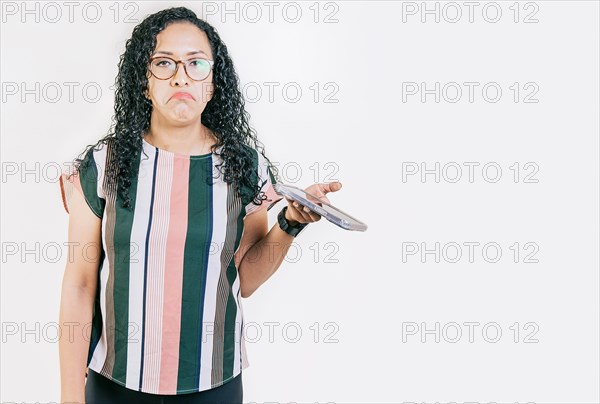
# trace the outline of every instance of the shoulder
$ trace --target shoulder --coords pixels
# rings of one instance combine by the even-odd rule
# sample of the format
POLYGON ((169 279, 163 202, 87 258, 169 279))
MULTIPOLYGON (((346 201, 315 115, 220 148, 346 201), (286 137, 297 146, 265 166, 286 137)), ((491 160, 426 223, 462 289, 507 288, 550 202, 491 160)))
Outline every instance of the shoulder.
POLYGON ((88 148, 80 162, 79 169, 79 173, 81 182, 87 184, 87 187, 94 188, 98 196, 105 199, 104 183, 108 157, 112 148, 113 141, 111 140, 101 140, 88 148))
POLYGON ((90 208, 97 216, 101 218, 103 214, 105 203, 105 194, 102 186, 104 177, 106 153, 107 149, 105 144, 95 143, 97 144, 87 147, 81 158, 77 158, 78 164, 76 170, 70 169, 61 173, 60 184, 64 207, 68 214, 72 200, 73 191, 76 191, 83 195, 90 208))
POLYGON ((259 153, 258 152, 255 148, 250 145, 246 144, 242 144, 241 147, 244 154, 252 159, 253 163, 256 163, 258 158, 259 153))
POLYGON ((251 161, 251 177, 253 183, 258 183, 259 186, 263 186, 266 181, 270 179, 270 180, 274 181, 270 162, 267 159, 264 154, 255 148, 244 144, 246 151, 250 157, 251 161))
MULTIPOLYGON (((266 207, 268 210, 277 202, 283 198, 274 191, 274 186, 277 182, 276 178, 273 174, 270 163, 263 153, 254 148, 250 148, 250 152, 252 156, 252 163, 251 182, 258 191, 261 199, 264 199, 260 205, 256 205, 253 199, 246 202, 246 213, 250 214, 263 209, 266 207)), ((253 189, 252 195, 254 195, 254 191, 253 189)))
POLYGON ((95 163, 96 166, 105 166, 108 152, 111 147, 112 142, 106 141, 99 141, 92 145, 87 148, 81 161, 86 163, 95 163))

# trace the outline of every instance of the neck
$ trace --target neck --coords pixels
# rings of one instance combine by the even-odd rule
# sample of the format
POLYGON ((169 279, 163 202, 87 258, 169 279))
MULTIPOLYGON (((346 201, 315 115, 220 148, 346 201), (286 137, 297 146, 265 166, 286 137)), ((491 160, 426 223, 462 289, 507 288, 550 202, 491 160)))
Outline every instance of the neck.
POLYGON ((145 133, 144 139, 156 147, 176 153, 195 155, 208 153, 212 144, 216 142, 216 138, 208 128, 200 123, 200 119, 192 125, 183 126, 161 125, 154 116, 151 119, 150 129, 145 133))

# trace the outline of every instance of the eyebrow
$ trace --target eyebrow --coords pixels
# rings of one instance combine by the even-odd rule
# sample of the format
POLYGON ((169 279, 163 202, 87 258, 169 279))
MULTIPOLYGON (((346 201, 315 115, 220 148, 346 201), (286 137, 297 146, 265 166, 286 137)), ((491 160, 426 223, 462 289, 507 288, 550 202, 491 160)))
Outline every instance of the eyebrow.
MULTIPOLYGON (((187 53, 186 56, 193 55, 193 54, 202 53, 208 56, 204 51, 200 50, 196 51, 192 51, 187 53)), ((174 55, 174 53, 167 51, 157 51, 154 55, 159 54, 174 55)))

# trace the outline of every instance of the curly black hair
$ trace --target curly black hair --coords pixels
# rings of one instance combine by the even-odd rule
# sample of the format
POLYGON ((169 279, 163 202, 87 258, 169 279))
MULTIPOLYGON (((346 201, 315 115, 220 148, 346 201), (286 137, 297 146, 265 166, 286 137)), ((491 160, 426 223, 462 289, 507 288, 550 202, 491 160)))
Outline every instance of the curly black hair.
MULTIPOLYGON (((115 112, 108 134, 93 145, 88 145, 79 157, 99 148, 101 144, 108 145, 104 185, 108 193, 116 191, 121 194, 124 208, 132 209, 129 190, 137 169, 134 163, 135 159, 143 150, 142 136, 149 130, 152 104, 145 94, 148 84, 147 68, 151 54, 155 51, 157 34, 174 22, 188 22, 195 25, 207 35, 214 59, 213 74, 214 94, 201 115, 201 123, 215 134, 218 142, 211 147, 212 152, 223 159, 223 163, 216 166, 222 174, 225 182, 233 185, 234 189, 246 203, 252 202, 258 206, 267 198, 257 181, 253 171, 252 148, 263 155, 274 177, 278 178, 277 170, 264 153, 264 147, 256 136, 256 132, 249 124, 250 115, 245 109, 245 103, 239 87, 239 79, 227 49, 214 27, 200 18, 190 9, 183 7, 172 7, 150 15, 134 28, 131 38, 127 40, 124 53, 120 57, 118 74, 115 81, 115 112), (215 150, 222 146, 220 153, 215 150)), ((74 174, 80 172, 89 159, 76 158, 74 162, 74 174)))

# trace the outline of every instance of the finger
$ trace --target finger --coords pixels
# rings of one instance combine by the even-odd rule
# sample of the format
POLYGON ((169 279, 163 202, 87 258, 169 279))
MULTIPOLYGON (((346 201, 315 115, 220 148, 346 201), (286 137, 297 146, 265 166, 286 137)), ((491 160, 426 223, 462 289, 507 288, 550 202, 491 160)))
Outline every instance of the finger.
POLYGON ((321 192, 319 189, 319 192, 315 193, 314 198, 310 195, 308 197, 309 200, 314 203, 320 206, 322 206, 322 202, 331 203, 327 197, 326 197, 324 192, 321 192))
POLYGON ((307 209, 302 205, 297 202, 294 202, 294 208, 299 218, 300 216, 304 222, 305 221, 310 220, 310 216, 308 214, 305 209, 307 209))
POLYGON ((317 195, 307 194, 307 199, 312 202, 320 206, 321 206, 321 202, 324 197, 324 193, 323 195, 320 191, 317 195))
POLYGON ((315 222, 321 219, 321 215, 320 215, 317 213, 311 211, 308 213, 312 222, 315 222))
POLYGON ((290 218, 295 221, 298 222, 303 223, 307 220, 306 219, 300 210, 297 209, 297 208, 293 206, 288 208, 290 218))
POLYGON ((297 216, 301 218, 300 220, 297 219, 293 219, 295 220, 305 222, 310 222, 314 221, 314 220, 310 213, 310 210, 297 202, 294 202, 294 209, 297 214, 297 216))
POLYGON ((291 201, 288 207, 288 210, 292 219, 297 221, 301 219, 303 217, 299 209, 299 206, 297 202, 293 201, 291 201))
POLYGON ((298 206, 301 206, 295 200, 289 199, 286 198, 288 202, 289 211, 290 210, 292 210, 293 211, 298 209, 298 206))
POLYGON ((307 207, 300 205, 299 209, 301 213, 306 220, 314 222, 319 220, 321 216, 319 214, 312 211, 307 207))
POLYGON ((342 187, 342 183, 338 181, 334 182, 327 183, 321 184, 319 184, 323 193, 334 192, 339 191, 342 187))

